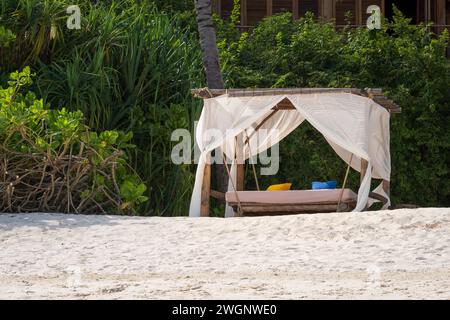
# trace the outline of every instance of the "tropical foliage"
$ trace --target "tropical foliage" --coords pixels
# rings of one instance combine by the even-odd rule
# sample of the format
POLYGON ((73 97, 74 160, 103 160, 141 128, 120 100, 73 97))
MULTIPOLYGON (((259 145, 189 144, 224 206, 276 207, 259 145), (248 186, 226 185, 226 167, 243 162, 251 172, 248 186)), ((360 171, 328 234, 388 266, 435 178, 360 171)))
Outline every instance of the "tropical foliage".
POLYGON ((114 131, 104 131, 98 134, 89 130, 85 124, 81 111, 70 112, 65 109, 51 110, 30 91, 24 93, 24 88, 32 82, 29 68, 25 68, 22 72, 11 73, 7 88, 0 88, 0 190, 2 197, 0 204, 0 212, 28 212, 32 211, 51 212, 114 213, 135 213, 139 205, 148 200, 144 195, 146 187, 127 165, 127 158, 121 149, 133 147, 127 143, 133 135, 114 131))
POLYGON ((192 180, 191 166, 174 166, 170 159, 172 144, 170 140, 172 131, 177 128, 193 129, 193 121, 199 117, 200 102, 191 99, 190 88, 202 85, 203 78, 199 45, 194 31, 195 21, 193 13, 160 13, 151 1, 78 1, 81 11, 81 30, 69 30, 66 26, 67 15, 66 8, 73 3, 67 0, 50 1, 34 0, 13 0, 0 6, 2 22, 17 35, 14 45, 2 50, 0 57, 0 67, 7 71, 13 71, 29 65, 36 74, 35 91, 54 108, 65 108, 69 111, 82 110, 89 126, 98 130, 120 130, 133 132, 133 142, 138 147, 128 151, 131 164, 145 181, 149 188, 145 195, 149 197, 148 206, 141 211, 150 214, 183 214, 189 202, 192 180))
POLYGON ((9 42, 10 43, 15 39, 15 35, 9 30, 2 26, 0 26, 0 48, 9 46, 9 42))
MULTIPOLYGON (((52 114, 94 128, 97 133, 90 132, 88 142, 97 151, 97 144, 106 141, 109 151, 122 149, 126 152, 119 157, 136 171, 147 187, 145 191, 138 179, 123 184, 120 196, 133 203, 130 207, 142 214, 177 215, 186 214, 193 184, 195 166, 172 164, 170 157, 172 147, 171 134, 174 129, 183 128, 193 132, 202 104, 190 96, 190 88, 205 86, 193 1, 110 0, 106 1, 78 0, 81 11, 81 30, 70 30, 66 27, 68 0, 3 0, 0 7, 0 83, 9 91, 7 74, 29 66, 36 75, 30 88, 42 101, 42 109, 38 114, 52 114), (132 142, 137 148, 132 148, 113 132, 133 132, 132 142)), ((374 30, 345 28, 337 31, 331 24, 315 22, 311 15, 294 23, 288 13, 266 19, 248 33, 239 33, 236 27, 239 12, 238 8, 227 22, 216 18, 223 74, 228 87, 380 87, 403 108, 403 113, 392 117, 391 143, 393 172, 392 191, 394 202, 413 203, 421 205, 450 205, 450 62, 445 56, 448 34, 432 35, 426 26, 413 26, 398 11, 393 21, 383 23, 383 30, 374 30)), ((340 182, 345 173, 345 167, 315 130, 305 124, 280 144, 281 168, 277 177, 262 177, 262 185, 283 181, 293 182, 295 188, 309 188, 311 181, 321 179, 336 179, 340 182)), ((28 117, 38 98, 24 98, 29 103, 21 115, 28 117)), ((360 178, 353 172, 349 184, 355 189, 360 178)), ((46 144, 52 133, 47 124, 42 137, 46 144)), ((251 171, 247 170, 247 188, 254 188, 251 171)), ((40 118, 41 123, 47 123, 51 118, 40 118)), ((107 177, 104 184, 113 189, 107 177)), ((29 96, 21 89, 24 97, 29 96)))

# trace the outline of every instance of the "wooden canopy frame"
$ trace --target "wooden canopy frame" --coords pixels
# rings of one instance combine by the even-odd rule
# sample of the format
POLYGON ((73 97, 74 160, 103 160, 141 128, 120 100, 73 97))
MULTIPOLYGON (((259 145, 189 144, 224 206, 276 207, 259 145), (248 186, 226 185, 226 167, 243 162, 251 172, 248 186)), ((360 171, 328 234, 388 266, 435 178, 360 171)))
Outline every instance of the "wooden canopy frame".
MULTIPOLYGON (((391 113, 401 113, 401 108, 393 101, 386 97, 382 90, 383 89, 374 89, 368 88, 364 89, 346 88, 301 88, 279 89, 270 88, 252 89, 215 89, 202 88, 191 90, 193 96, 198 98, 207 99, 227 94, 231 97, 242 97, 257 96, 278 95, 301 94, 330 93, 348 93, 367 97, 386 109, 391 113)), ((283 101, 277 105, 277 108, 292 109, 296 109, 289 100, 283 101)))
MULTIPOLYGON (((368 97, 391 113, 401 113, 401 108, 393 101, 386 97, 381 89, 373 89, 369 88, 365 89, 345 88, 312 88, 268 89, 217 89, 202 88, 190 90, 194 97, 205 99, 212 98, 227 94, 231 97, 242 97, 257 96, 278 95, 301 94, 334 93, 348 93, 368 97)), ((210 207, 210 198, 212 197, 221 201, 225 202, 225 194, 221 192, 211 189, 211 164, 206 164, 204 172, 202 189, 201 194, 201 209, 200 216, 205 217, 209 217, 210 207)), ((295 108, 289 99, 284 99, 272 108, 272 112, 259 123, 254 130, 255 132, 261 127, 275 114, 280 110, 295 110, 295 108)), ((244 164, 237 164, 236 182, 235 187, 236 191, 244 191, 244 164)), ((367 170, 368 164, 367 160, 361 159, 361 165, 360 180, 362 180, 367 170)), ((390 182, 386 180, 382 180, 382 186, 385 193, 390 195, 390 182)), ((370 191, 370 197, 380 201, 386 203, 387 199, 370 191)), ((320 208, 320 205, 315 207, 320 208)))

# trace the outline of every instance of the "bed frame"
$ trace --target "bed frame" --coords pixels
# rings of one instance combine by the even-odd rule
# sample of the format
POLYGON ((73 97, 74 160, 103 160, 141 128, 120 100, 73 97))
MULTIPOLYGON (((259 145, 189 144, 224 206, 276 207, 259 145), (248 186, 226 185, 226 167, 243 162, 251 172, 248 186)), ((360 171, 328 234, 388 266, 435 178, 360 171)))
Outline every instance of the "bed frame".
POLYGON ((347 212, 351 211, 356 207, 357 199, 357 195, 349 189, 345 189, 345 195, 339 203, 339 194, 342 189, 336 189, 332 190, 306 190, 284 191, 268 191, 238 192, 227 192, 225 196, 226 201, 233 209, 236 216, 266 216, 321 213, 338 212, 347 212), (283 199, 287 195, 289 196, 289 200, 283 199), (235 200, 238 195, 239 201, 235 200), (262 201, 261 198, 267 198, 262 201))

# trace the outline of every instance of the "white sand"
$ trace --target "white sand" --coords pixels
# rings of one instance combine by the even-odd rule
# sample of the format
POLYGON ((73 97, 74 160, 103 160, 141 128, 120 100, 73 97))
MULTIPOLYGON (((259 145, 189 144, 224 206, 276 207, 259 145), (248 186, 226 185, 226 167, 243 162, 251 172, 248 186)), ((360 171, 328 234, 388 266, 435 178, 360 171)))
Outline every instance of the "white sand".
POLYGON ((20 298, 117 299, 127 298, 176 299, 232 299, 373 298, 393 298, 450 299, 450 208, 387 211, 382 212, 308 215, 274 217, 221 219, 207 218, 152 218, 47 214, 0 215, 0 299, 20 298))

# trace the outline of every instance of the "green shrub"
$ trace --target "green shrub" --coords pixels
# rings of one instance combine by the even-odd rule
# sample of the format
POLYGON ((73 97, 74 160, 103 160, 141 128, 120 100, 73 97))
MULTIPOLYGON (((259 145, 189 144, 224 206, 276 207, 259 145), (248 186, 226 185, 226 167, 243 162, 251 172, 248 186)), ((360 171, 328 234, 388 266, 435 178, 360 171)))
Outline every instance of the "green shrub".
POLYGON ((194 1, 190 0, 153 0, 153 1, 158 9, 158 10, 162 11, 173 12, 178 12, 193 11, 194 9, 194 1))
POLYGON ((17 35, 17 42, 0 57, 0 66, 10 71, 29 65, 36 74, 33 90, 55 109, 65 108, 70 111, 82 110, 87 123, 93 130, 121 130, 133 132, 133 143, 138 147, 128 152, 131 165, 145 181, 149 187, 145 194, 150 200, 139 212, 143 214, 177 215, 186 213, 192 188, 192 172, 195 166, 174 166, 170 160, 171 148, 170 136, 175 126, 193 131, 194 121, 198 119, 201 101, 191 98, 190 88, 204 86, 200 50, 196 33, 195 16, 188 9, 188 1, 147 1, 120 0, 116 1, 77 1, 82 13, 81 30, 70 30, 66 28, 67 13, 65 9, 74 2, 67 0, 50 1, 36 0, 13 0, 0 7, 0 20, 17 35), (168 13, 159 12, 157 6, 168 13), (174 12, 186 8, 186 12, 174 12))
POLYGON ((30 91, 26 92, 24 88, 32 83, 30 68, 26 68, 21 72, 15 72, 10 75, 9 87, 4 88, 0 87, 0 189, 2 196, 0 203, 0 212, 27 212, 126 213, 134 213, 141 204, 148 200, 145 196, 146 186, 129 167, 127 158, 122 149, 134 147, 128 143, 132 135, 114 131, 105 131, 98 134, 89 130, 84 123, 84 118, 81 111, 70 112, 63 108, 59 110, 51 110, 30 91))
POLYGON ((2 47, 8 47, 10 43, 11 42, 15 39, 15 35, 9 30, 0 25, 0 51, 2 47))

